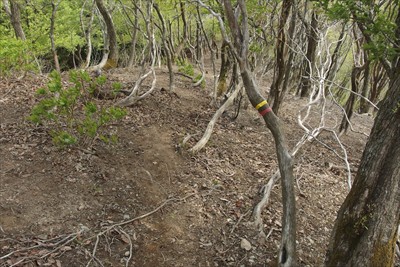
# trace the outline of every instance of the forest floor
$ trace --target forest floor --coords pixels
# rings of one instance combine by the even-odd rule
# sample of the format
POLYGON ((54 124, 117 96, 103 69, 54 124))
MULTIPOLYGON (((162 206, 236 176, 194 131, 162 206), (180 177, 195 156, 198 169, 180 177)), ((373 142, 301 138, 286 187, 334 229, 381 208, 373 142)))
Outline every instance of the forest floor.
MULTIPOLYGON (((277 163, 273 138, 260 117, 252 108, 241 109, 237 120, 232 120, 233 108, 227 111, 217 122, 210 140, 203 150, 194 155, 188 151, 201 137, 216 109, 210 102, 211 76, 205 89, 193 88, 189 79, 176 75, 176 94, 168 93, 168 74, 165 70, 157 70, 157 88, 151 95, 128 110, 128 115, 116 127, 120 136, 118 144, 94 143, 94 154, 78 148, 61 149, 55 146, 46 131, 27 122, 26 118, 35 102, 34 91, 48 82, 48 77, 29 75, 22 79, 7 78, 2 80, 0 89, 0 266, 125 266, 128 260, 130 266, 272 266, 276 259, 281 233, 281 190, 279 181, 273 188, 269 204, 262 213, 266 238, 251 226, 251 212, 260 199, 259 191, 277 169, 277 163), (189 135, 193 136, 183 145, 183 140, 189 135), (23 265, 17 263, 22 260, 27 263, 23 265)), ((343 151, 331 132, 323 132, 317 141, 306 143, 295 157, 297 216, 297 247, 300 266, 322 266, 336 213, 348 192, 346 167, 343 160, 334 153, 344 156, 343 151)), ((341 137, 342 145, 346 148, 353 178, 374 119, 367 115, 355 115, 352 121, 354 129, 341 137)), ((289 147, 293 147, 301 138, 303 131, 296 123, 298 111, 306 104, 306 100, 288 96, 280 112, 280 117, 284 125, 289 147)), ((137 78, 133 69, 118 69, 106 74, 110 80, 132 85, 137 78)), ((327 125, 332 126, 341 119, 340 109, 332 103, 328 103, 327 125)), ((317 121, 319 112, 312 111, 310 125, 317 121)), ((265 94, 266 87, 262 84, 261 88, 265 94)))

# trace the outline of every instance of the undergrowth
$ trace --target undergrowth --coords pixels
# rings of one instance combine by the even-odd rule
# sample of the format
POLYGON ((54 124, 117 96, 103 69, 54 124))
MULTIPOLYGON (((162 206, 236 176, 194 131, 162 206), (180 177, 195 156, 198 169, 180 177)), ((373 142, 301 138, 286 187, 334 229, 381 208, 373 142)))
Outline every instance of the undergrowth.
MULTIPOLYGON (((62 81, 59 72, 52 72, 50 75, 51 80, 48 82, 47 87, 38 89, 36 93, 39 101, 32 109, 28 120, 45 128, 51 136, 54 144, 62 147, 74 145, 84 146, 90 148, 96 139, 98 139, 106 143, 118 141, 115 128, 112 128, 112 124, 122 119, 126 114, 126 110, 122 108, 106 105, 104 101, 101 101, 95 98, 95 94, 106 82, 106 77, 102 76, 92 79, 88 73, 81 71, 71 71, 69 74, 69 82, 67 86, 62 81)), ((120 88, 120 84, 112 84, 113 92, 117 93, 120 88)))

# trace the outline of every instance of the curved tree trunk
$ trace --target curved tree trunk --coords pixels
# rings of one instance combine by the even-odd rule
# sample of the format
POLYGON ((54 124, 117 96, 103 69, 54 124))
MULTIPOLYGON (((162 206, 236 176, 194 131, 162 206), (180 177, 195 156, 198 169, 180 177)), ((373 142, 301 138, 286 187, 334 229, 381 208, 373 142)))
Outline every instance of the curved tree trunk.
MULTIPOLYGON (((280 173, 282 177, 281 181, 282 187, 283 208, 282 223, 282 235, 281 244, 278 255, 278 266, 285 267, 291 267, 296 265, 296 216, 293 169, 292 157, 290 156, 280 120, 274 113, 263 96, 259 92, 253 74, 249 68, 248 58, 249 42, 248 17, 246 6, 244 0, 239 0, 238 4, 242 20, 239 22, 233 11, 232 5, 230 0, 224 0, 224 9, 231 33, 233 41, 233 49, 238 62, 244 86, 248 97, 251 103, 259 112, 273 136, 275 143, 280 173)), ((219 16, 219 21, 223 31, 223 22, 219 16)), ((226 31, 222 34, 226 37, 226 31)))
POLYGON ((118 62, 118 46, 116 33, 114 25, 111 16, 108 11, 104 5, 103 0, 95 0, 97 6, 103 18, 106 25, 107 36, 108 40, 109 50, 110 51, 105 51, 106 54, 108 52, 108 58, 106 63, 104 67, 107 68, 114 68, 117 66, 118 62))
POLYGON ((352 188, 349 194, 340 209, 332 234, 325 263, 326 266, 374 266, 385 267, 393 266, 395 252, 397 227, 400 221, 400 166, 399 162, 400 154, 400 75, 391 85, 375 121, 374 125, 362 157, 360 166, 352 188))

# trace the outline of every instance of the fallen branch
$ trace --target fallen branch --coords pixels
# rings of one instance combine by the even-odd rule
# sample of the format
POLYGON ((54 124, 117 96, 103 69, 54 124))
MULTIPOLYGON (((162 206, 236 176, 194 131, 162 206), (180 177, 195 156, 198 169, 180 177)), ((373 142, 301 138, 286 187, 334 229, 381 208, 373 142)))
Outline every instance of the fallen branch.
MULTIPOLYGON (((95 235, 85 240, 87 241, 96 238, 96 241, 93 249, 92 252, 90 261, 88 262, 86 266, 88 267, 93 260, 95 260, 100 261, 95 257, 97 250, 98 246, 101 237, 112 230, 116 230, 117 232, 119 231, 115 229, 118 227, 126 225, 138 220, 143 219, 155 213, 167 205, 173 202, 179 202, 184 201, 189 198, 195 195, 195 193, 193 193, 181 198, 171 198, 166 200, 161 204, 158 206, 153 210, 149 212, 134 218, 107 226, 106 228, 95 235)), ((130 244, 130 254, 128 260, 127 258, 126 266, 129 266, 129 262, 131 258, 132 252, 132 244, 130 244)), ((120 231, 126 235, 128 234, 124 232, 120 228, 119 232, 120 231)), ((132 241, 131 240, 128 235, 129 241, 130 242, 132 241)))
POLYGON ((88 231, 88 228, 82 226, 79 231, 66 235, 46 240, 39 239, 30 241, 37 244, 37 245, 27 247, 15 250, 7 254, 0 257, 0 261, 4 260, 8 265, 10 267, 16 266, 21 264, 25 264, 34 261, 32 260, 44 259, 50 256, 55 256, 57 252, 61 250, 61 253, 64 253, 67 249, 67 245, 76 240, 79 236, 88 231), (11 260, 15 254, 23 253, 30 256, 25 256, 21 258, 16 257, 16 263, 11 260), (47 252, 42 254, 37 250, 42 248, 42 250, 47 252), (59 239, 61 239, 54 243, 53 242, 59 239), (45 251, 48 249, 52 249, 49 251, 45 251))
MULTIPOLYGON (((5 262, 9 267, 20 266, 31 262, 48 258, 55 258, 68 251, 73 250, 68 245, 84 234, 89 232, 90 229, 82 225, 79 231, 67 235, 63 235, 50 239, 32 239, 24 242, 29 242, 30 244, 35 243, 35 245, 28 246, 24 248, 17 249, 6 254, 0 257, 0 262, 5 262), (15 256, 20 254, 24 256, 15 256)), ((128 233, 127 233, 120 227, 147 217, 155 213, 164 207, 172 203, 184 201, 189 198, 195 195, 197 193, 192 193, 182 198, 170 198, 166 200, 150 212, 144 214, 129 220, 124 221, 110 225, 96 234, 89 237, 78 243, 87 245, 89 240, 96 239, 92 252, 89 252, 85 249, 91 258, 86 266, 89 266, 94 260, 98 265, 103 266, 100 260, 96 256, 96 254, 101 237, 113 230, 125 236, 130 246, 129 255, 126 261, 126 266, 128 266, 132 256, 133 246, 132 241, 128 233)))

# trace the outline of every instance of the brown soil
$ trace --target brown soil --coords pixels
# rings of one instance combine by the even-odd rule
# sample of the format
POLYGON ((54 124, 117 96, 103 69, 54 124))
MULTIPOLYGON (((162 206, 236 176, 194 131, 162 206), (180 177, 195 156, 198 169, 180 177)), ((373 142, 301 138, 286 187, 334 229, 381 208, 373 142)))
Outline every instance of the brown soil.
MULTIPOLYGON (((158 70, 157 90, 137 105, 128 109, 129 113, 117 127, 120 137, 119 143, 109 146, 96 141, 94 155, 77 148, 63 149, 55 147, 44 129, 31 125, 25 119, 35 101, 34 91, 47 82, 45 77, 27 77, 21 80, 3 79, 0 89, 0 266, 9 266, 24 258, 32 260, 24 266, 85 266, 92 258, 92 266, 124 266, 130 255, 130 266, 272 266, 275 260, 280 240, 281 220, 281 196, 279 183, 273 188, 270 203, 263 213, 265 233, 269 235, 267 240, 260 238, 256 230, 249 226, 252 208, 260 199, 258 192, 276 170, 277 164, 272 136, 258 115, 251 109, 242 109, 237 120, 231 120, 232 110, 228 111, 217 123, 210 141, 200 153, 193 155, 187 151, 202 135, 216 108, 210 105, 209 89, 193 88, 188 79, 177 75, 176 95, 160 89, 167 88, 168 76, 165 70, 158 70), (114 225, 153 211, 163 203, 163 207, 146 217, 121 226, 114 225), (240 248, 243 237, 251 243, 251 250, 240 248), (60 242, 68 239, 68 233, 77 238, 68 243, 60 242), (96 235, 111 226, 97 241, 96 235), (193 135, 186 144, 181 143, 189 135, 193 135), (91 256, 97 243, 95 260, 91 256), (3 256, 14 251, 13 256, 3 256)), ((343 152, 331 133, 325 132, 319 137, 320 142, 307 143, 296 157, 296 187, 298 234, 298 257, 302 266, 322 266, 329 236, 337 211, 347 192, 347 175, 343 162, 333 151, 343 156, 343 152)), ((284 123, 290 147, 294 146, 303 133, 296 123, 297 112, 306 102, 289 96, 281 112, 281 118, 284 123)), ((342 137, 354 177, 366 140, 365 135, 351 131, 342 137)), ((110 80, 132 85, 136 78, 133 70, 120 69, 107 74, 110 80)), ((370 116, 356 116, 353 120, 355 131, 368 133, 373 120, 370 116)), ((333 105, 328 105, 332 111, 327 120, 332 126, 339 118, 339 110, 333 105)), ((314 121, 318 114, 312 113, 314 121)))

